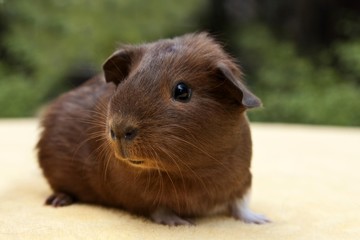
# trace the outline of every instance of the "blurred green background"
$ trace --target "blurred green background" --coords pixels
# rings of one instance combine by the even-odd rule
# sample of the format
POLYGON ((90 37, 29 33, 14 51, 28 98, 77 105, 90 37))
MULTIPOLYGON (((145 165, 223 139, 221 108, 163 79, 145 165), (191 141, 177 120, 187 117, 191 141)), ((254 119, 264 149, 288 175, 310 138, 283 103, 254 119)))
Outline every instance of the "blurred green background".
POLYGON ((93 74, 101 70, 101 65, 119 43, 140 43, 196 31, 208 31, 225 44, 226 49, 238 59, 246 75, 246 80, 251 89, 262 99, 265 108, 249 112, 250 118, 254 121, 360 126, 360 1, 340 0, 186 0, 179 1, 159 0, 105 0, 101 1, 79 0, 0 0, 0 117, 22 117, 35 116, 41 107, 61 93, 76 86, 93 74))

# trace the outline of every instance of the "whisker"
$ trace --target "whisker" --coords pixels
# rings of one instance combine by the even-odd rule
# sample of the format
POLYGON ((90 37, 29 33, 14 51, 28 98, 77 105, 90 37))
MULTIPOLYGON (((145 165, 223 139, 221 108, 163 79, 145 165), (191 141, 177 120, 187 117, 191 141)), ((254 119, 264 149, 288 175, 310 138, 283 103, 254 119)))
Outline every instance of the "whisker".
POLYGON ((157 171, 158 172, 160 181, 159 180, 160 186, 159 190, 156 196, 153 201, 153 204, 157 206, 158 207, 160 206, 163 194, 163 187, 164 189, 163 183, 164 185, 162 174, 159 168, 159 167, 158 163, 160 162, 155 162, 157 171))
MULTIPOLYGON (((209 197, 210 195, 211 197, 211 193, 209 189, 208 190, 208 186, 203 179, 203 178, 198 175, 195 170, 194 170, 184 161, 180 158, 171 157, 171 153, 170 153, 166 150, 162 148, 158 150, 162 151, 165 154, 174 159, 177 159, 182 165, 188 169, 191 173, 201 184, 207 193, 209 197)), ((211 179, 206 179, 212 183, 213 182, 211 179)), ((214 184, 210 184, 212 185, 214 184)))
POLYGON ((172 139, 176 141, 182 142, 198 150, 213 160, 221 166, 223 167, 223 169, 229 172, 232 172, 232 170, 223 163, 214 157, 212 156, 206 151, 192 143, 181 138, 173 135, 172 134, 171 139, 172 139))
POLYGON ((180 204, 178 192, 173 180, 170 175, 169 173, 163 165, 161 161, 158 162, 162 165, 163 169, 167 175, 170 181, 174 191, 177 205, 177 208, 180 212, 181 208, 180 210, 180 204))
POLYGON ((104 177, 104 182, 105 184, 107 180, 108 168, 112 158, 112 155, 110 151, 107 150, 110 149, 110 143, 107 143, 105 142, 104 150, 103 151, 105 152, 104 157, 105 161, 103 162, 105 162, 104 175, 103 173, 104 177))

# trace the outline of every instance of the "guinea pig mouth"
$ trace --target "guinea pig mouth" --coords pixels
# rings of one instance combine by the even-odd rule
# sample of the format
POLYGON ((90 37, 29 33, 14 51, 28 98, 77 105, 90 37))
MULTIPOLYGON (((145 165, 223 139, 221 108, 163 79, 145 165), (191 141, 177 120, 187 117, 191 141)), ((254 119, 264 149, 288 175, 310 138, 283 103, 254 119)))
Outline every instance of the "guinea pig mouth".
POLYGON ((132 164, 139 165, 143 164, 145 162, 141 160, 137 160, 129 159, 128 161, 132 164))

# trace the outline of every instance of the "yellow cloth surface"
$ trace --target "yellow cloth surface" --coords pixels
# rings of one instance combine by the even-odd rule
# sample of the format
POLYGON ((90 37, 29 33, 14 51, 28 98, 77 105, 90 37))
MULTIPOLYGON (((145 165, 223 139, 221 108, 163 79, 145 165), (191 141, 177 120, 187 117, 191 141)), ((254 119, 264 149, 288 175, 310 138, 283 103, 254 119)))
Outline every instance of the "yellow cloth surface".
POLYGON ((269 217, 273 222, 266 225, 249 225, 225 216, 215 216, 197 219, 194 227, 169 227, 155 224, 144 218, 134 216, 120 210, 81 204, 77 204, 57 209, 43 205, 45 199, 51 192, 38 167, 34 149, 38 134, 38 121, 34 119, 23 120, 0 120, 0 239, 208 239, 271 239, 302 239, 307 240, 356 239, 360 239, 360 128, 341 128, 270 124, 252 124, 254 147, 252 171, 254 176, 251 205, 252 209, 269 217))

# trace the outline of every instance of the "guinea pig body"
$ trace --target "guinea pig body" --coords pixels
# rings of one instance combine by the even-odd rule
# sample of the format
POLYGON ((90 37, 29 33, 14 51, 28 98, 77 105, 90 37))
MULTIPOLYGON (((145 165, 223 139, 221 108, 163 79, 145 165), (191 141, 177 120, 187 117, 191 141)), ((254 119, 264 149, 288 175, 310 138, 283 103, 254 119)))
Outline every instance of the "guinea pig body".
POLYGON ((40 166, 54 192, 45 203, 55 206, 65 206, 77 201, 121 208, 137 214, 148 216, 156 222, 169 225, 192 224, 188 218, 207 215, 219 209, 229 212, 235 218, 254 223, 264 223, 268 221, 265 217, 249 210, 247 198, 251 185, 250 165, 252 148, 250 131, 245 109, 261 106, 260 100, 249 91, 241 81, 241 72, 231 59, 216 42, 205 34, 191 34, 180 37, 137 46, 127 46, 115 52, 104 64, 104 74, 95 77, 83 85, 59 97, 48 109, 42 123, 44 129, 37 146, 40 166))

